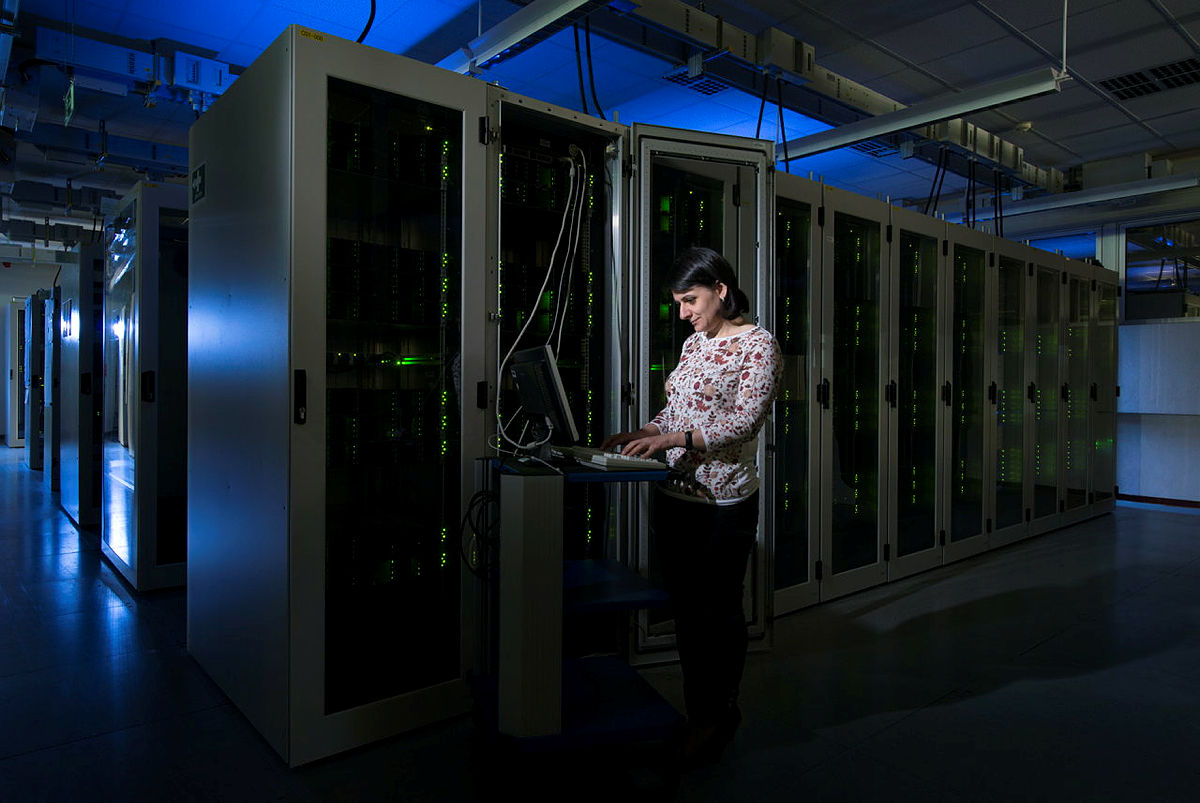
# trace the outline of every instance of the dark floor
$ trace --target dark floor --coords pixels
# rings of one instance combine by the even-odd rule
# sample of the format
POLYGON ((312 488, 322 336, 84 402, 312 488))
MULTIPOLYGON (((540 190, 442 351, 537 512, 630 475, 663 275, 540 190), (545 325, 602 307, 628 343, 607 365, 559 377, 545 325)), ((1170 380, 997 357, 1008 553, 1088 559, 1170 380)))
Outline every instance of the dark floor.
MULTIPOLYGON (((797 800, 1194 800, 1200 771, 1200 514, 1124 504, 1113 515, 787 617, 776 622, 774 650, 749 659, 743 697, 744 726, 720 765, 674 779, 662 772, 655 752, 642 750, 518 758, 505 755, 465 718, 289 771, 186 653, 183 592, 133 596, 101 558, 95 535, 77 534, 15 450, 3 449, 0 463, 0 800, 474 800, 521 794, 526 799, 797 800)), ((675 668, 648 669, 647 678, 674 702, 680 695, 675 668)))

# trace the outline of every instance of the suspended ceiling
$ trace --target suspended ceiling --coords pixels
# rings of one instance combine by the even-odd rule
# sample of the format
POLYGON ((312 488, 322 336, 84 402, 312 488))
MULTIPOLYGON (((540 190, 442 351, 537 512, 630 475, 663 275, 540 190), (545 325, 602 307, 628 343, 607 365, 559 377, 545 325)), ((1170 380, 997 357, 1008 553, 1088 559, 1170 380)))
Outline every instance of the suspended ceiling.
MULTIPOLYGON (((1061 92, 971 116, 968 120, 1024 148, 1026 161, 1067 171, 1116 157, 1186 160, 1200 154, 1200 5, 1192 0, 1069 0, 1067 66, 1072 79, 1061 92)), ((696 2, 690 3, 754 33, 774 26, 815 47, 817 63, 908 106, 1039 68, 1062 65, 1062 4, 1040 0, 930 0, 900 4, 891 0, 753 0, 696 2)), ((167 40, 193 52, 244 68, 287 24, 296 23, 354 40, 364 30, 370 7, 368 0, 231 0, 189 4, 152 0, 25 0, 19 4, 18 37, 8 75, 9 97, 27 94, 38 106, 36 127, 61 128, 66 77, 61 69, 44 66, 17 70, 31 52, 34 25, 51 24, 83 36, 126 42, 148 51, 167 40)), ((593 33, 592 52, 597 94, 609 117, 735 134, 780 138, 777 110, 769 103, 759 124, 760 98, 733 87, 708 96, 663 79, 681 65, 593 33)), ((506 0, 380 0, 365 44, 427 61, 438 61, 519 8, 506 0)), ((845 148, 792 162, 789 169, 864 194, 921 202, 928 194, 935 169, 924 161, 845 148)), ((185 103, 146 104, 141 96, 79 91, 71 127, 96 132, 103 120, 107 133, 177 148, 186 145, 186 130, 198 113, 185 103)), ((569 28, 485 72, 483 77, 527 95, 565 106, 580 107, 574 39, 569 28)), ((119 193, 139 177, 138 172, 34 146, 19 132, 14 178, 100 187, 119 193)), ((789 138, 826 129, 828 124, 788 110, 782 127, 789 138)), ((963 190, 965 179, 951 175, 942 189, 948 195, 963 190)), ((591 12, 593 19, 615 12, 602 7, 591 12)))

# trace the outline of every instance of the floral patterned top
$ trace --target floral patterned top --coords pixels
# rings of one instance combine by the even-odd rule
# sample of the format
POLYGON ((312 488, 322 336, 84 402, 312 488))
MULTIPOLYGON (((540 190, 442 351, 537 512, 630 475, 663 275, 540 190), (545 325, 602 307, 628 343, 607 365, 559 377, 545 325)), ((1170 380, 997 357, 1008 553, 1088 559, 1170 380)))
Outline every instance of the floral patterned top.
POLYGON ((668 494, 716 504, 732 504, 748 497, 758 489, 759 480, 755 463, 758 433, 767 417, 778 388, 782 367, 779 344, 767 330, 756 327, 731 336, 710 338, 705 332, 696 332, 684 342, 679 363, 666 380, 667 406, 650 422, 663 433, 698 429, 704 438, 705 450, 668 449, 667 460, 676 472, 663 488, 668 494))

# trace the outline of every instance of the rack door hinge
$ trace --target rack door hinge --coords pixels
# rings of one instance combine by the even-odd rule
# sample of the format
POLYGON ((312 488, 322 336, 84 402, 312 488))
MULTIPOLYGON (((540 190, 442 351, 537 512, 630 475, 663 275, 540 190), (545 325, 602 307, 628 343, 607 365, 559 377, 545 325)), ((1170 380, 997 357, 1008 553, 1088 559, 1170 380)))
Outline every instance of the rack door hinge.
POLYGON ((489 119, 485 116, 479 117, 479 140, 481 144, 486 145, 490 144, 498 138, 498 132, 491 128, 489 119))

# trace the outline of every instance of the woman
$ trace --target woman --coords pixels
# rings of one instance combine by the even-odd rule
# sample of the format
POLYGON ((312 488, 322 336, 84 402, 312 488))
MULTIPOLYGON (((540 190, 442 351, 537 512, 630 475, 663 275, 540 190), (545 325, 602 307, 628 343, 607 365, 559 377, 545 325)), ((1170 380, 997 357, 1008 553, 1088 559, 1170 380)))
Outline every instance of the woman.
POLYGON ((689 726, 681 750, 686 765, 716 762, 741 719, 736 700, 747 651, 746 621, 742 605, 744 574, 756 537, 759 510, 756 462, 757 438, 776 393, 781 367, 779 346, 771 334, 743 317, 750 307, 727 260, 708 248, 692 248, 678 255, 667 283, 683 320, 692 324, 694 332, 683 344, 679 363, 666 380, 667 406, 640 430, 609 436, 602 448, 621 446, 624 454, 639 456, 665 451, 674 474, 655 493, 653 523, 654 539, 665 586, 672 599, 689 726))

